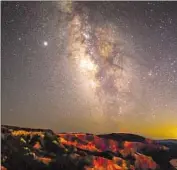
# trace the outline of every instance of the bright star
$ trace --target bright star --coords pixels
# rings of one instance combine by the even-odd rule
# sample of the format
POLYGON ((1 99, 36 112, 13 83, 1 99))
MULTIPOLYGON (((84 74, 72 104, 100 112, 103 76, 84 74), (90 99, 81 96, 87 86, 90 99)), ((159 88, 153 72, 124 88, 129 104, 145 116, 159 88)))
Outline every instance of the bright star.
POLYGON ((43 44, 44 46, 48 46, 48 42, 46 41, 44 41, 43 44))

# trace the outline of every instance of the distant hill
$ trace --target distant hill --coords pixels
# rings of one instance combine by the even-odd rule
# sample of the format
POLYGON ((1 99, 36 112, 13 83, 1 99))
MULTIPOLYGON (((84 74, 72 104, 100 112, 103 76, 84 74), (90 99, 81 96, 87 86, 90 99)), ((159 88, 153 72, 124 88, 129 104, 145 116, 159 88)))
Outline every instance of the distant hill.
POLYGON ((167 139, 169 140, 158 140, 156 141, 157 143, 167 147, 169 148, 171 155, 172 158, 177 158, 177 140, 171 139, 167 139))
POLYGON ((144 142, 146 138, 143 137, 138 135, 133 134, 121 133, 113 133, 109 134, 104 134, 96 135, 102 138, 112 139, 115 140, 120 141, 124 141, 139 142, 144 142))
POLYGON ((158 143, 163 144, 168 144, 166 145, 171 144, 177 145, 177 139, 168 139, 164 140, 156 140, 158 143))

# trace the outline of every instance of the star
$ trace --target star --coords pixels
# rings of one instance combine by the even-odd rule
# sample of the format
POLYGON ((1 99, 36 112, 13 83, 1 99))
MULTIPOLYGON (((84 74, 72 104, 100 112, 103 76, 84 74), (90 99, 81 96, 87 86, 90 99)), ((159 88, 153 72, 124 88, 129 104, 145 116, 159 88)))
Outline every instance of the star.
POLYGON ((48 42, 46 41, 44 41, 43 44, 44 46, 48 46, 48 42))
POLYGON ((152 71, 151 69, 148 73, 148 76, 152 76, 152 71))

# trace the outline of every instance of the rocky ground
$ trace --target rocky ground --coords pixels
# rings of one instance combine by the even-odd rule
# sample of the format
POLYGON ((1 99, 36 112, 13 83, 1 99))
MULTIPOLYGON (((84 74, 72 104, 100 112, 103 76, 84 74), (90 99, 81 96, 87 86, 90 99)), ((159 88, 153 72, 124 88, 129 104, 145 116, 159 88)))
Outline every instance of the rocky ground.
POLYGON ((127 134, 118 134, 98 135, 79 133, 67 133, 57 134, 50 130, 36 129, 24 128, 8 126, 2 126, 1 127, 1 168, 3 170, 175 170, 175 161, 177 158, 177 144, 171 145, 170 146, 162 144, 158 141, 151 140, 137 135, 127 134))

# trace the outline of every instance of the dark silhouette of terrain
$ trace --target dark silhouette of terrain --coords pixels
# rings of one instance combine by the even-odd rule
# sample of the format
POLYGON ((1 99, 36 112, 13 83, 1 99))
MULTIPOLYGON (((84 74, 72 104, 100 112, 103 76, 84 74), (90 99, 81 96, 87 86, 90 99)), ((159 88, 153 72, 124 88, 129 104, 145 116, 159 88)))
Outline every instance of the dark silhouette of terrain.
POLYGON ((133 134, 121 133, 112 133, 110 134, 104 134, 98 135, 99 137, 104 138, 111 139, 119 141, 124 141, 139 142, 143 142, 147 139, 143 137, 138 135, 133 134))

